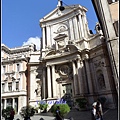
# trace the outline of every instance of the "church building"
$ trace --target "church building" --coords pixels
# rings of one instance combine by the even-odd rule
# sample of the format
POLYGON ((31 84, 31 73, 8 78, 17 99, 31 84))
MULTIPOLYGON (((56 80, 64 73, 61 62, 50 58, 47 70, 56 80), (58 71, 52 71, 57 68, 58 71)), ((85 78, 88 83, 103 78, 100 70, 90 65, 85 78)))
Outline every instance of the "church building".
POLYGON ((38 101, 43 100, 47 101, 62 99, 66 100, 68 104, 73 105, 76 99, 81 97, 85 97, 88 101, 88 105, 90 105, 99 98, 106 98, 106 103, 105 101, 104 107, 111 108, 115 108, 117 105, 117 96, 116 89, 110 66, 110 64, 107 49, 105 42, 105 38, 102 32, 100 24, 97 22, 95 28, 96 32, 94 35, 91 30, 89 30, 87 18, 86 14, 87 10, 86 8, 80 5, 73 5, 69 6, 65 6, 65 10, 60 10, 58 6, 51 12, 45 16, 40 20, 40 26, 42 30, 41 47, 40 51, 33 52, 30 55, 29 65, 30 69, 29 84, 29 104, 37 107, 38 101))

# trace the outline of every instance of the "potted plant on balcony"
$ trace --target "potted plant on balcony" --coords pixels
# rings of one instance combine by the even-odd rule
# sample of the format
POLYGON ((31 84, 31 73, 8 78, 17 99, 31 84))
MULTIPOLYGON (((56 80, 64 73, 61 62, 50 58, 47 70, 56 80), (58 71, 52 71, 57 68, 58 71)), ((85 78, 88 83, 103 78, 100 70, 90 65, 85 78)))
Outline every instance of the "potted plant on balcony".
POLYGON ((21 108, 20 113, 21 117, 25 119, 23 120, 30 120, 30 117, 34 115, 35 114, 35 110, 34 107, 33 107, 29 105, 27 106, 25 106, 21 108))

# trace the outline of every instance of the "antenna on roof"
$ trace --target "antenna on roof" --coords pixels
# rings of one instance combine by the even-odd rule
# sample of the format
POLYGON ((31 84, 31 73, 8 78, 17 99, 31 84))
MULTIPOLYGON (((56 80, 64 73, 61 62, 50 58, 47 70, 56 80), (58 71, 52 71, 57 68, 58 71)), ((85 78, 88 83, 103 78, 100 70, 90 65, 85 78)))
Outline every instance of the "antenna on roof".
POLYGON ((60 0, 58 0, 58 7, 60 11, 62 11, 66 8, 63 6, 63 2, 60 0))

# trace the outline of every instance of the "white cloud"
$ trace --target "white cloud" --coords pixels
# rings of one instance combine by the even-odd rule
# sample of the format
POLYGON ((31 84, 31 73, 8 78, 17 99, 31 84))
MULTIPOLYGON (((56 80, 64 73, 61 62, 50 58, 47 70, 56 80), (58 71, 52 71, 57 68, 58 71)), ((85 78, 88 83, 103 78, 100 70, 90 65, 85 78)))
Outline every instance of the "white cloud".
POLYGON ((36 36, 37 37, 31 37, 26 41, 28 42, 23 42, 23 45, 22 46, 31 44, 32 43, 36 45, 36 49, 39 50, 40 50, 40 38, 36 36))

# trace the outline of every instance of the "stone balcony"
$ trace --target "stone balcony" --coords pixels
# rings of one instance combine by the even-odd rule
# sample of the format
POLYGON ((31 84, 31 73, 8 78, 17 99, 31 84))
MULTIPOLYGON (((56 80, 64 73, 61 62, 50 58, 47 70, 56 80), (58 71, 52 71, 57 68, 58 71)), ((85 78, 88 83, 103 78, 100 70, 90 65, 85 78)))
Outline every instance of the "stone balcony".
POLYGON ((15 74, 15 71, 13 70, 12 71, 8 71, 4 73, 6 74, 4 75, 15 74))

